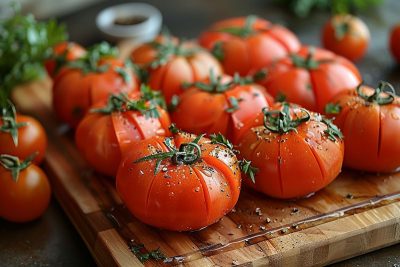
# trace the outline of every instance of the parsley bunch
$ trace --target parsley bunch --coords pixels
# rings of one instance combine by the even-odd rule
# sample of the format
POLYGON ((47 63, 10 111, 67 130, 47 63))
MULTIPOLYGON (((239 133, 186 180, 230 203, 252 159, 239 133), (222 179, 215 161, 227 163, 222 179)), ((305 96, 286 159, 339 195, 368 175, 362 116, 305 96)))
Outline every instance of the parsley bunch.
POLYGON ((49 57, 52 51, 52 47, 56 44, 66 39, 65 28, 59 25, 53 20, 46 22, 39 22, 31 15, 23 16, 16 7, 14 16, 5 20, 0 20, 0 107, 7 107, 7 101, 13 88, 18 85, 35 80, 43 76, 45 72, 43 65, 44 60, 49 57))

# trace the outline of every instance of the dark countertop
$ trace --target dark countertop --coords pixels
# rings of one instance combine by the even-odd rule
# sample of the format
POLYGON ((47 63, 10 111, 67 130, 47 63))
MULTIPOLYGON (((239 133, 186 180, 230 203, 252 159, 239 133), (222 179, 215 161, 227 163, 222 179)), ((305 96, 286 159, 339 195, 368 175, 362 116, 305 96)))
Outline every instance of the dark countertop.
MULTIPOLYGON (((78 233, 54 198, 49 208, 42 218, 34 222, 20 225, 12 224, 0 219, 0 267, 11 266, 96 266, 94 261, 78 233)), ((164 17, 164 22, 174 35, 190 38, 196 37, 203 29, 216 20, 228 17, 241 15, 256 14, 277 23, 284 24, 297 34, 303 43, 315 45, 319 45, 320 29, 330 14, 320 12, 314 14, 307 19, 299 19, 294 17, 283 8, 270 4, 271 1, 261 0, 234 1, 230 0, 209 1, 211 0, 195 1, 173 0, 167 1, 155 0, 144 1, 154 5, 160 9, 164 17)), ((387 46, 388 35, 390 27, 399 21, 400 1, 396 0, 386 0, 383 6, 370 11, 361 16, 368 25, 371 31, 372 41, 367 56, 357 64, 363 74, 365 82, 374 85, 380 80, 387 80, 397 87, 400 87, 400 68, 396 66, 389 53, 387 46)), ((101 34, 97 31, 94 21, 97 13, 103 8, 123 1, 108 1, 102 0, 93 5, 59 19, 67 25, 71 40, 86 45, 102 40, 101 34)), ((360 256, 336 264, 333 266, 385 266, 396 267, 400 266, 400 244, 360 256)))

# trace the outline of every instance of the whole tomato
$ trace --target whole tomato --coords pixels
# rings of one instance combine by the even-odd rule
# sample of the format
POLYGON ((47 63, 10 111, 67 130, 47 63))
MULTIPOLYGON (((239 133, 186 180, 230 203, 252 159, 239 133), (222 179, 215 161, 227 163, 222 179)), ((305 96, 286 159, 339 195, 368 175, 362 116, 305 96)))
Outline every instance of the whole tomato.
POLYGON ((342 131, 345 137, 344 141, 346 146, 344 161, 344 166, 355 169, 374 172, 392 172, 400 170, 400 98, 396 96, 393 88, 389 83, 381 82, 377 88, 373 89, 367 86, 358 86, 357 88, 345 91, 337 95, 326 108, 326 112, 335 116, 335 123, 342 131))
POLYGON ((76 129, 75 138, 76 144, 82 155, 95 170, 101 173, 111 176, 115 176, 123 154, 130 150, 134 142, 156 136, 165 136, 169 135, 170 120, 168 113, 159 105, 164 101, 158 92, 153 92, 147 87, 142 87, 142 93, 135 92, 128 96, 124 94, 111 95, 107 101, 102 101, 93 106, 92 110, 84 117, 76 129))
POLYGON ((31 155, 35 154, 33 161, 36 164, 40 164, 44 158, 47 146, 47 136, 45 131, 41 124, 35 119, 33 117, 17 114, 13 105, 12 104, 7 108, 2 109, 2 114, 0 118, 0 154, 8 154, 16 156, 23 160, 27 159, 31 155))
POLYGON ((106 43, 101 43, 88 50, 85 56, 69 63, 63 67, 54 79, 53 90, 53 106, 56 113, 61 120, 75 128, 89 108, 95 103, 105 99, 111 94, 120 92, 129 93, 138 90, 138 80, 132 69, 128 67, 120 60, 115 58, 116 50, 112 48, 106 43))
POLYGON ((182 42, 168 35, 161 35, 152 42, 144 44, 135 49, 131 54, 131 60, 142 68, 147 72, 148 83, 151 88, 162 91, 168 104, 170 103, 174 95, 178 95, 182 93, 182 84, 186 82, 190 83, 202 80, 208 77, 210 69, 217 75, 222 74, 222 68, 216 59, 209 53, 193 43, 189 42, 182 42))
POLYGON ((44 213, 48 206, 51 195, 51 189, 47 178, 44 172, 40 168, 35 165, 30 163, 30 159, 20 162, 18 158, 10 155, 0 154, 0 217, 13 222, 18 222, 18 223, 31 221, 37 219, 44 213))
POLYGON ((394 26, 392 30, 391 30, 389 43, 391 52, 394 57, 399 64, 400 62, 400 24, 398 24, 394 26))
POLYGON ((78 44, 71 42, 62 42, 53 47, 53 53, 51 57, 45 63, 45 67, 49 76, 53 78, 63 65, 70 61, 72 61, 82 57, 85 55, 86 51, 83 47, 78 44))
POLYGON ((129 154, 123 160, 119 168, 116 181, 117 190, 123 201, 132 214, 144 223, 161 228, 176 231, 186 231, 200 229, 216 222, 234 207, 239 197, 241 182, 241 176, 238 161, 235 155, 229 147, 222 143, 220 139, 212 141, 206 138, 183 133, 179 133, 172 138, 156 137, 138 142, 129 154))
POLYGON ((264 123, 250 129, 243 137, 238 145, 240 156, 251 162, 253 167, 254 181, 244 179, 245 184, 258 191, 272 197, 284 199, 303 197, 321 189, 334 180, 340 173, 343 161, 344 146, 340 130, 329 120, 316 113, 310 112, 300 107, 291 107, 286 103, 274 107, 270 110, 264 109, 264 123))
POLYGON ((363 57, 367 51, 370 39, 370 35, 367 25, 359 18, 346 14, 344 15, 337 15, 331 18, 324 26, 322 34, 322 43, 325 48, 352 61, 356 61, 363 57))
POLYGON ((300 42, 294 34, 284 27, 279 25, 275 25, 266 20, 258 18, 252 15, 247 17, 232 18, 220 21, 214 24, 199 37, 199 43, 210 51, 221 61, 226 73, 232 75, 237 72, 241 75, 247 75, 251 71, 257 70, 269 65, 276 60, 284 57, 300 49, 300 42))
POLYGON ((242 78, 236 75, 234 78, 226 75, 216 77, 216 76, 210 73, 210 77, 203 81, 190 84, 183 94, 180 95, 177 106, 171 114, 172 121, 182 130, 196 134, 208 133, 206 134, 219 133, 225 135, 235 143, 246 130, 246 125, 255 118, 263 107, 267 107, 274 102, 272 97, 268 95, 263 87, 254 83, 254 79, 250 77, 242 78))
POLYGON ((299 52, 279 61, 268 69, 268 73, 265 79, 259 81, 277 101, 286 101, 298 104, 311 111, 323 112, 326 104, 339 92, 358 85, 361 81, 361 75, 355 66, 349 61, 326 50, 312 47, 303 47, 299 52))

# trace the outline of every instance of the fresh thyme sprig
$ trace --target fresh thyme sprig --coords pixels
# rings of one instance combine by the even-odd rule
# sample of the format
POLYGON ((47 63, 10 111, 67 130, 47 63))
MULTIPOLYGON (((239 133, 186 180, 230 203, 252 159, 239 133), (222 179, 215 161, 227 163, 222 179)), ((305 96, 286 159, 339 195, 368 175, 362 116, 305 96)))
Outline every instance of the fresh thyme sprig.
POLYGON ((193 141, 186 143, 180 145, 179 149, 176 148, 172 142, 172 138, 166 138, 164 143, 168 150, 167 152, 161 152, 149 155, 136 160, 134 163, 138 163, 146 161, 156 160, 156 165, 154 171, 155 176, 160 170, 160 166, 163 160, 170 159, 173 164, 178 165, 183 164, 190 165, 196 163, 201 157, 201 149, 198 143, 204 135, 203 134, 196 137, 193 141))
POLYGON ((282 109, 278 110, 269 110, 266 108, 263 109, 264 117, 264 127, 272 132, 283 134, 292 131, 297 132, 297 127, 301 124, 310 120, 311 116, 309 112, 305 109, 301 108, 299 109, 305 114, 301 117, 297 117, 293 120, 290 113, 289 104, 285 102, 282 105, 282 109))
POLYGON ((258 168, 254 167, 251 165, 251 161, 249 161, 245 159, 239 161, 239 167, 243 173, 247 175, 251 180, 254 184, 256 181, 255 182, 255 177, 256 173, 260 170, 258 168))

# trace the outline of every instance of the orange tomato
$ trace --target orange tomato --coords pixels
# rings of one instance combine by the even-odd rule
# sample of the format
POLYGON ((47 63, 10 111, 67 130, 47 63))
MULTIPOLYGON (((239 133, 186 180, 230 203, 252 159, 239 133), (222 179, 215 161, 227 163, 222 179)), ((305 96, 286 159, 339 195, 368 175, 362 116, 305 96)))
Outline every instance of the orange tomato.
POLYGON ((210 51, 222 62, 225 72, 231 75, 238 73, 241 75, 247 75, 251 71, 258 70, 273 63, 275 60, 280 59, 300 49, 300 42, 294 34, 284 27, 279 25, 275 25, 266 20, 252 16, 244 17, 232 18, 220 21, 214 24, 199 37, 199 43, 210 51))
POLYGON ((356 61, 363 57, 367 51, 370 39, 370 35, 367 25, 359 18, 346 14, 344 15, 336 15, 329 20, 324 26, 322 34, 322 43, 325 48, 352 61, 356 61))
POLYGON ((67 62, 75 60, 84 56, 86 51, 83 47, 78 44, 71 42, 62 42, 58 44, 53 48, 53 53, 50 59, 45 62, 45 67, 50 77, 54 77, 57 71, 67 62))
POLYGON ((182 94, 182 83, 187 82, 191 83, 202 80, 208 77, 210 69, 217 75, 222 74, 222 68, 216 59, 210 54, 193 43, 187 42, 181 42, 174 38, 167 36, 159 36, 155 41, 141 45, 131 53, 131 58, 133 62, 146 70, 148 74, 148 83, 151 88, 162 91, 168 104, 170 103, 173 96, 182 94))
POLYGON ((326 104, 339 92, 358 85, 361 81, 361 75, 355 66, 345 58, 337 56, 327 50, 310 47, 303 47, 299 52, 279 61, 268 69, 268 74, 265 79, 259 81, 276 100, 292 102, 300 105, 307 109, 318 112, 323 112, 326 104))
POLYGON ((143 95, 137 92, 135 92, 129 96, 123 95, 111 95, 107 103, 103 101, 94 105, 91 112, 88 112, 78 126, 75 135, 76 144, 82 155, 95 170, 101 173, 111 176, 115 176, 123 154, 130 150, 134 142, 156 136, 169 136, 169 131, 170 121, 168 113, 156 103, 156 96, 146 89, 143 95))
POLYGON ((32 117, 19 114, 15 114, 15 108, 11 108, 11 112, 7 113, 0 117, 0 154, 8 154, 16 156, 23 160, 34 154, 36 155, 32 161, 36 164, 40 164, 44 158, 47 146, 47 136, 45 131, 41 124, 37 120, 32 117))
POLYGON ((138 90, 138 79, 130 68, 126 67, 122 61, 111 56, 107 53, 110 48, 101 44, 89 50, 85 57, 79 59, 71 62, 62 69, 54 79, 53 90, 53 106, 56 113, 61 120, 75 128, 79 122, 86 113, 90 106, 98 102, 107 98, 110 94, 123 92, 128 93, 138 90))
POLYGON ((400 98, 394 94, 394 90, 391 85, 385 82, 381 82, 377 88, 373 89, 367 86, 360 86, 355 89, 345 91, 337 95, 327 107, 327 112, 336 117, 335 122, 341 129, 345 137, 344 141, 346 146, 344 161, 344 166, 355 169, 374 172, 392 172, 400 170, 400 98), (386 88, 392 89, 385 93, 386 88))
POLYGON ((398 24, 394 26, 391 31, 390 36, 389 42, 390 50, 393 56, 398 63, 400 63, 400 24, 398 24))
POLYGON ((255 175, 255 184, 249 179, 243 179, 246 185, 269 196, 284 199, 303 197, 319 190, 326 186, 336 178, 341 170, 343 160, 344 146, 339 129, 328 120, 317 114, 298 107, 291 107, 286 103, 276 106, 269 110, 264 110, 264 125, 260 124, 250 129, 243 137, 237 147, 240 152, 240 157, 250 161, 253 167, 258 169, 255 175))
POLYGON ((177 231, 186 231, 200 229, 216 222, 234 207, 239 197, 241 178, 237 159, 234 153, 226 146, 218 143, 214 144, 205 138, 196 138, 189 134, 179 133, 172 138, 156 137, 138 142, 129 154, 125 157, 119 168, 116 181, 117 190, 125 204, 135 217, 147 224, 160 228, 177 231))
POLYGON ((37 219, 44 213, 48 206, 51 195, 51 188, 45 173, 38 167, 36 165, 25 162, 20 163, 17 157, 6 155, 0 155, 0 217, 13 222, 18 222, 18 223, 31 221, 37 219), (19 173, 17 176, 12 174, 11 170, 5 167, 14 164, 13 168, 14 170, 19 169, 19 173))
POLYGON ((254 83, 251 79, 247 81, 243 78, 237 76, 233 79, 232 77, 226 75, 217 77, 211 75, 206 80, 192 84, 184 93, 180 95, 177 107, 172 111, 171 116, 172 120, 179 129, 196 134, 208 133, 206 134, 220 133, 226 136, 235 143, 246 130, 246 125, 255 118, 263 107, 267 107, 274 102, 272 97, 268 95, 263 87, 254 83))

